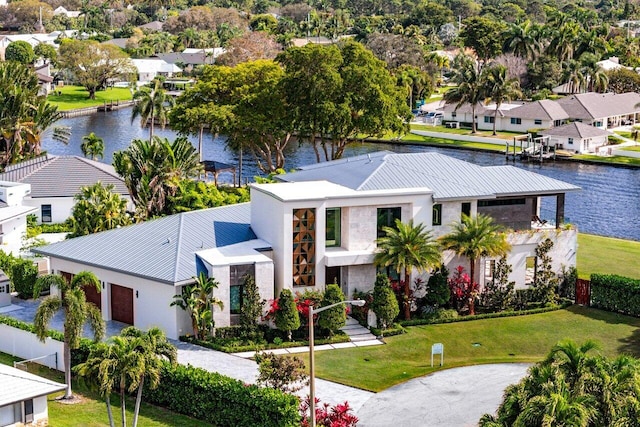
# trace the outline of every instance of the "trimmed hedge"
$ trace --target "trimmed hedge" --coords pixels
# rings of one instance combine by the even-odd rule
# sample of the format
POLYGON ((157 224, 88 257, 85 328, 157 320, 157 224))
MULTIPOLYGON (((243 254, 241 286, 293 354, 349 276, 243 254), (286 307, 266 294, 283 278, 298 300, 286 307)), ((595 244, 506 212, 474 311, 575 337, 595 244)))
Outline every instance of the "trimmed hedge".
MULTIPOLYGON (((161 383, 156 390, 145 389, 143 397, 144 401, 221 426, 289 426, 300 425, 297 397, 285 394, 277 390, 250 385, 246 385, 235 379, 194 367, 181 365, 172 366, 165 364, 162 372, 161 383)), ((93 345, 93 340, 82 338, 78 349, 72 350, 72 366, 85 362, 93 345)), ((34 333, 34 325, 9 317, 0 315, 0 323, 26 331, 34 333)), ((60 331, 48 330, 48 336, 62 342, 65 338, 60 331)))
POLYGON ((511 317, 542 313, 554 311, 566 308, 574 304, 568 301, 558 305, 528 310, 514 311, 506 311, 494 313, 488 313, 475 315, 461 316, 456 318, 438 319, 416 319, 405 321, 401 321, 399 322, 403 327, 436 324, 460 322, 485 319, 496 318, 511 317))
MULTIPOLYGON (((268 343, 258 343, 251 345, 227 345, 214 341, 198 340, 191 336, 180 336, 180 341, 187 342, 218 351, 221 351, 227 353, 236 353, 250 351, 269 350, 273 349, 290 348, 309 345, 307 340, 299 341, 284 341, 280 344, 268 343)), ((338 331, 333 337, 325 339, 315 339, 314 341, 315 345, 331 344, 338 343, 349 342, 349 338, 343 331, 338 331)))
POLYGON ((220 426, 255 427, 255 426, 276 427, 300 426, 297 397, 269 388, 264 388, 253 385, 246 385, 240 381, 215 373, 190 366, 178 365, 172 366, 165 362, 162 370, 160 384, 154 391, 146 387, 143 395, 144 401, 220 426))
POLYGON ((633 279, 616 275, 591 274, 591 306, 609 311, 621 313, 634 316, 640 316, 640 280, 633 279))
POLYGON ((384 337, 388 337, 403 334, 407 331, 399 324, 395 323, 391 327, 384 329, 377 328, 371 327, 370 329, 371 333, 377 337, 383 336, 384 337))

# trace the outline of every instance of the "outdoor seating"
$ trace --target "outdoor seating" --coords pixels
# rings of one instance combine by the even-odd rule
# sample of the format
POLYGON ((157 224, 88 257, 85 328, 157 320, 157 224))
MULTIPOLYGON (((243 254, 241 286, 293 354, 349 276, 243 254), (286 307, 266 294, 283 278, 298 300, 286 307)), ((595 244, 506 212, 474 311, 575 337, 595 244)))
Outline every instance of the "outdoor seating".
POLYGON ((460 127, 460 122, 454 121, 450 121, 452 122, 447 122, 446 125, 448 128, 452 128, 459 129, 460 127))

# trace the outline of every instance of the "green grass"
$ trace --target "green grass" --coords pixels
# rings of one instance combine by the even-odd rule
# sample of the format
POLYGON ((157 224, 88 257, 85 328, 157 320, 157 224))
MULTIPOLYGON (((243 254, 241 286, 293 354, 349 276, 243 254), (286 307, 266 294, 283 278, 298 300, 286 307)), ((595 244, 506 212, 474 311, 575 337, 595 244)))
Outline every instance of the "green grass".
POLYGON ((640 158, 636 158, 623 156, 619 156, 605 157, 595 155, 583 154, 575 155, 571 158, 579 160, 587 160, 592 163, 615 164, 625 165, 632 166, 640 166, 640 158))
POLYGON ((611 274, 616 274, 637 279, 640 279, 640 269, 638 266, 638 260, 640 260, 640 242, 600 236, 579 233, 578 238, 577 265, 579 276, 587 280, 592 273, 611 274))
POLYGON ((110 88, 96 92, 96 99, 92 100, 88 98, 89 94, 87 90, 79 86, 66 86, 58 88, 48 96, 48 102, 53 105, 58 106, 59 110, 63 111, 101 105, 107 102, 121 100, 119 101, 132 100, 131 91, 127 88, 110 88), (60 91, 61 95, 56 94, 60 91))
POLYGON ((436 132, 451 134, 466 135, 480 137, 487 137, 507 140, 512 141, 514 136, 522 136, 522 133, 516 132, 498 131, 496 135, 493 135, 493 130, 479 130, 473 135, 471 128, 450 128, 440 125, 435 126, 427 124, 411 124, 411 129, 418 130, 436 132))
POLYGON ((640 152, 640 145, 637 145, 633 146, 628 146, 620 147, 620 150, 627 151, 631 151, 640 152))
POLYGON ((428 374, 442 368, 430 366, 430 348, 433 343, 440 342, 444 344, 445 368, 468 365, 509 362, 539 362, 557 341, 568 338, 580 343, 592 338, 600 343, 603 354, 611 356, 623 353, 640 356, 640 319, 577 306, 568 309, 534 315, 425 326, 409 327, 407 334, 386 338, 387 345, 320 352, 316 353, 316 373, 318 377, 377 392, 408 380, 428 374))
MULTIPOLYGON (((102 427, 109 426, 105 403, 97 394, 89 390, 82 384, 74 382, 73 386, 74 394, 81 398, 81 402, 74 404, 64 404, 54 400, 65 393, 61 392, 48 395, 49 425, 55 427, 74 427, 78 426, 95 427, 102 427)), ((210 426, 211 424, 169 411, 165 409, 144 403, 144 394, 140 410, 139 427, 168 427, 175 426, 179 427, 204 426, 210 426)), ((29 372, 63 383, 64 379, 63 373, 46 368, 39 365, 29 364, 29 372)), ((121 425, 120 399, 118 394, 113 394, 111 400, 115 424, 121 425)), ((127 407, 127 421, 130 425, 133 416, 133 411, 135 403, 135 399, 128 399, 126 403, 127 407)), ((0 352, 0 363, 13 366, 13 361, 21 360, 0 352)))
MULTIPOLYGON (((504 152, 504 147, 494 144, 471 142, 430 137, 413 134, 408 134, 399 139, 400 141, 415 144, 421 144, 445 147, 454 147, 478 149, 488 150, 500 152, 504 152)), ((390 142, 398 142, 394 141, 390 140, 390 142)))

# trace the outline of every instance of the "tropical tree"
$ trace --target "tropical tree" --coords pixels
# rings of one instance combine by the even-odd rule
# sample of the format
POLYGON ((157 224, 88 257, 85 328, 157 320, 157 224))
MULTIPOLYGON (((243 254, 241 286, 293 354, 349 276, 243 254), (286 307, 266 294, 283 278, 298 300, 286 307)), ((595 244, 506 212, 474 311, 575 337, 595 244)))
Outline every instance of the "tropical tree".
POLYGON ((99 137, 93 132, 88 135, 83 136, 81 146, 81 151, 85 157, 89 157, 93 160, 97 160, 104 157, 104 153, 105 147, 103 138, 99 137))
POLYGON ((71 387, 71 350, 79 347, 84 324, 88 322, 92 330, 96 343, 103 338, 105 331, 105 324, 99 308, 87 301, 83 287, 94 287, 99 293, 101 289, 99 279, 92 273, 84 270, 75 275, 69 284, 61 275, 51 274, 41 276, 36 282, 34 293, 34 298, 38 297, 42 289, 53 286, 57 288, 60 295, 50 295, 42 301, 36 312, 34 322, 34 332, 43 343, 48 335, 48 326, 53 316, 61 309, 64 313, 64 359, 66 390, 64 399, 73 399, 71 387))
POLYGON ((497 56, 502 52, 503 35, 506 29, 506 25, 502 22, 483 16, 474 16, 464 20, 463 26, 458 36, 465 46, 473 48, 480 61, 484 63, 488 60, 497 56))
POLYGON ((430 230, 426 230, 424 224, 414 225, 412 220, 405 224, 396 218, 395 227, 382 227, 385 235, 377 239, 377 249, 374 259, 374 264, 380 267, 393 267, 400 274, 404 273, 404 302, 403 306, 405 319, 409 321, 411 311, 410 292, 410 276, 413 269, 420 271, 426 271, 441 265, 441 256, 438 243, 432 238, 430 230))
POLYGON ((469 102, 472 112, 472 133, 476 133, 477 129, 475 112, 479 102, 485 99, 485 89, 479 68, 474 59, 465 55, 458 55, 454 61, 454 74, 451 80, 458 85, 451 89, 444 94, 443 99, 447 102, 451 102, 456 103, 456 109, 469 102))
POLYGON ((212 335, 215 327, 214 318, 214 309, 216 305, 223 310, 223 302, 213 295, 213 291, 218 288, 219 284, 214 278, 207 276, 204 272, 200 272, 199 276, 193 278, 195 283, 183 286, 181 294, 174 296, 174 300, 170 305, 179 307, 188 312, 192 322, 193 333, 195 338, 200 340, 212 335))
POLYGON ((163 88, 160 80, 156 79, 153 84, 153 88, 144 87, 134 93, 133 98, 135 104, 132 110, 131 119, 132 124, 136 118, 140 117, 141 125, 143 127, 149 124, 149 139, 153 139, 154 126, 157 119, 163 130, 168 121, 168 110, 174 103, 173 97, 169 96, 163 88))
POLYGON ((496 135, 496 128, 498 112, 502 103, 511 101, 522 96, 518 78, 509 78, 507 69, 504 65, 496 64, 484 69, 482 74, 487 97, 486 103, 492 102, 496 105, 494 113, 493 135, 496 135))
POLYGON ((109 420, 110 427, 115 427, 110 397, 114 387, 114 380, 113 376, 114 370, 114 365, 107 361, 111 350, 110 345, 103 342, 94 344, 91 349, 86 361, 74 367, 74 371, 80 376, 89 387, 98 389, 100 395, 104 398, 109 420))
MULTIPOLYGON (((451 250, 460 256, 468 258, 470 266, 469 270, 470 274, 471 286, 477 283, 475 274, 476 270, 476 265, 479 258, 484 257, 506 256, 511 247, 506 238, 506 234, 502 231, 502 227, 493 223, 493 219, 487 215, 479 214, 473 217, 462 214, 462 220, 453 224, 451 232, 443 236, 439 239, 441 244, 444 249, 451 250)), ((472 297, 469 303, 469 314, 475 314, 475 302, 472 297)))
POLYGON ((100 181, 90 186, 85 186, 81 187, 80 192, 74 196, 75 203, 70 220, 72 231, 68 237, 76 237, 91 234, 124 226, 131 224, 131 219, 127 211, 127 201, 118 194, 114 192, 115 187, 112 183, 104 186, 100 181))
POLYGON ((117 173, 124 178, 129 193, 136 207, 136 213, 139 218, 144 219, 168 213, 172 210, 168 203, 171 197, 176 195, 181 180, 190 179, 198 175, 201 170, 201 166, 195 149, 186 138, 178 138, 172 143, 168 139, 155 136, 150 141, 137 139, 132 141, 131 145, 125 150, 114 153, 113 164, 117 173))
POLYGON ((32 65, 35 59, 35 54, 33 49, 31 45, 27 42, 22 40, 18 40, 10 43, 6 48, 5 53, 5 60, 10 61, 14 61, 20 63, 24 65, 32 65))
POLYGON ((540 51, 542 46, 539 40, 540 28, 529 20, 523 22, 509 25, 504 43, 504 52, 511 52, 516 55, 527 60, 532 61, 536 58, 540 51))

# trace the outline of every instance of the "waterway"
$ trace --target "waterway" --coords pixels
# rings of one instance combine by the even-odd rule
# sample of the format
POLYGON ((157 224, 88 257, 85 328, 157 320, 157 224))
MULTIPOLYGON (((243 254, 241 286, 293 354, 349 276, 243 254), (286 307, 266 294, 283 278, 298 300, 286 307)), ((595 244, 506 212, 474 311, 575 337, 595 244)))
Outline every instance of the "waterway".
MULTIPOLYGON (((580 186, 583 191, 567 193, 565 208, 566 221, 575 224, 581 232, 640 241, 640 170, 562 161, 550 161, 543 164, 509 163, 515 166, 580 186)), ((82 155, 80 147, 83 136, 93 132, 104 139, 106 148, 104 161, 110 163, 114 152, 125 149, 134 138, 148 138, 148 129, 141 128, 139 120, 131 123, 129 109, 61 120, 57 125, 71 126, 71 138, 67 146, 55 141, 48 136, 44 137, 43 148, 51 154, 68 155, 82 155)), ((507 163, 504 155, 455 149, 389 144, 367 143, 356 143, 349 146, 345 152, 345 156, 360 154, 381 150, 400 152, 420 152, 435 151, 460 159, 481 165, 501 165, 507 163)), ((206 134, 204 140, 203 154, 205 159, 234 164, 238 163, 239 153, 227 148, 224 138, 206 134)), ((315 162, 313 150, 307 145, 297 146, 288 149, 286 160, 286 170, 315 162)), ((253 160, 245 154, 243 165, 243 181, 251 181, 254 176, 260 174, 253 160)), ((554 206, 552 198, 545 198, 542 205, 542 218, 553 219, 554 206)), ((169 129, 156 128, 156 135, 173 139, 177 134, 169 129)), ((192 144, 197 145, 197 137, 191 137, 192 144)))

